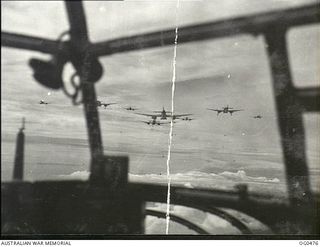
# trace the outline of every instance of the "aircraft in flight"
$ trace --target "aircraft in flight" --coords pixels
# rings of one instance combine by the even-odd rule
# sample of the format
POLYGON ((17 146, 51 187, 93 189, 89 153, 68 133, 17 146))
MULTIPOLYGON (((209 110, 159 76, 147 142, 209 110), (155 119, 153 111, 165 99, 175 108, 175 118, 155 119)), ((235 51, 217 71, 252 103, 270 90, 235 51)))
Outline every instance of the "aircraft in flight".
POLYGON ((193 114, 175 114, 171 115, 173 114, 169 111, 166 111, 163 106, 163 108, 162 111, 153 111, 158 114, 151 114, 137 113, 135 114, 141 115, 148 116, 152 118, 152 119, 156 119, 158 117, 162 120, 166 120, 167 118, 172 117, 173 119, 173 120, 178 118, 180 117, 189 116, 193 114))
POLYGON ((256 115, 252 117, 256 119, 261 119, 263 117, 260 115, 256 115))
POLYGON ((176 119, 180 119, 184 121, 190 121, 194 120, 194 118, 190 118, 187 116, 182 118, 178 118, 176 119))
POLYGON ((39 104, 48 104, 50 103, 43 101, 45 100, 41 100, 40 99, 39 104))
POLYGON ((99 107, 104 106, 105 110, 107 106, 112 105, 117 103, 105 103, 101 101, 97 100, 96 103, 97 106, 99 107))
POLYGON ((139 108, 135 108, 130 106, 125 108, 123 108, 129 111, 134 111, 138 109, 139 108))
POLYGON ((170 124, 170 122, 164 122, 156 121, 156 119, 152 119, 151 121, 140 121, 142 122, 152 126, 157 125, 170 124))
POLYGON ((221 108, 223 109, 215 109, 207 108, 208 110, 215 111, 216 111, 218 116, 220 112, 224 113, 230 113, 231 116, 232 114, 233 113, 239 111, 243 111, 243 109, 238 109, 236 110, 232 108, 227 105, 228 106, 221 108))

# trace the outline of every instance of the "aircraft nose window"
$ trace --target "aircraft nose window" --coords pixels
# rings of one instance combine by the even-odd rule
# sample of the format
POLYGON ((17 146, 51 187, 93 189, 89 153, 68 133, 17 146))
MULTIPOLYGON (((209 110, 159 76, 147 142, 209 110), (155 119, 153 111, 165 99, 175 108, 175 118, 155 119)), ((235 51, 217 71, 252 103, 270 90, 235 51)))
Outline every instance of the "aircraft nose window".
MULTIPOLYGON (((319 70, 315 50, 319 49, 319 31, 318 27, 296 28, 290 25, 303 24, 302 16, 307 11, 312 11, 312 6, 301 10, 301 16, 297 15, 299 7, 316 1, 185 1, 180 0, 178 6, 176 1, 141 2, 137 1, 84 1, 86 27, 81 21, 81 12, 74 12, 77 6, 67 2, 3 2, 2 29, 3 41, 1 66, 2 74, 1 110, 2 118, 1 179, 5 183, 16 179, 13 163, 23 162, 23 181, 55 181, 78 180, 82 182, 95 181, 93 175, 110 176, 128 182, 129 194, 144 191, 149 196, 147 186, 155 186, 155 194, 170 198, 161 188, 173 188, 174 199, 189 196, 200 204, 178 205, 167 205, 166 212, 172 212, 173 232, 190 234, 194 232, 205 234, 213 230, 224 235, 229 230, 234 234, 251 232, 247 225, 254 225, 256 232, 270 233, 267 219, 257 213, 262 220, 253 224, 248 211, 238 214, 235 209, 222 206, 201 208, 202 199, 206 197, 209 190, 228 191, 240 201, 248 200, 248 194, 295 203, 295 194, 306 196, 310 176, 312 191, 319 192, 319 129, 318 106, 312 100, 319 96, 319 70), (267 12, 286 10, 285 18, 281 19, 278 12, 271 17, 284 22, 284 29, 273 30, 269 27, 271 18, 267 12), (128 158, 128 169, 116 165, 110 157, 128 158), (181 214, 197 221, 203 229, 181 218, 181 214), (101 157, 105 157, 110 167, 101 165, 101 157), (217 215, 218 219, 208 217, 207 212, 217 215), (178 228, 178 222, 190 228, 178 228), (260 23, 259 15, 267 15, 260 23), (291 86, 290 67, 294 82, 291 86), (196 208, 193 212, 183 206, 196 208), (239 222, 237 218, 244 220, 246 224, 239 222), (21 148, 22 139, 26 146, 21 148), (290 26, 290 32, 283 31, 290 26)), ((151 196, 138 203, 148 202, 145 213, 148 234, 164 233, 168 216, 158 211, 166 208, 163 201, 155 199, 151 196)), ((306 16, 307 22, 317 22, 306 16)))

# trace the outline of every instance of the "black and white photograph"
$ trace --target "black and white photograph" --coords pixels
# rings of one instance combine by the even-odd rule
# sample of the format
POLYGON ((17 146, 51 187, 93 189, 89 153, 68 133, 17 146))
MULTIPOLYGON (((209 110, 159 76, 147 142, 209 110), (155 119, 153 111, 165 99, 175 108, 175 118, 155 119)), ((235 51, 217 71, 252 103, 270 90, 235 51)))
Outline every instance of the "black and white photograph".
POLYGON ((100 239, 310 239, 315 246, 320 234, 320 0, 112 0, 95 1, 1 1, 1 239, 100 239))

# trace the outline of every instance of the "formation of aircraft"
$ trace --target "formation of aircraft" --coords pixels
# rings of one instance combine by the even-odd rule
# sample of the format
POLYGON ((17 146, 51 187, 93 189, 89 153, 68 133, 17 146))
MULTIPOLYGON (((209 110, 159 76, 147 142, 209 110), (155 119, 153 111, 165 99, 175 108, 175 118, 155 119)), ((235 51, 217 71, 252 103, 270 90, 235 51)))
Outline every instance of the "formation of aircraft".
POLYGON ((231 116, 234 112, 241 111, 243 111, 243 109, 234 109, 228 106, 225 106, 227 107, 223 107, 222 109, 216 109, 206 108, 209 110, 218 112, 217 113, 218 116, 221 113, 230 113, 231 116))
MULTIPOLYGON (((153 110, 154 114, 142 113, 134 113, 136 114, 151 117, 151 121, 140 121, 142 122, 152 126, 157 125, 170 124, 170 122, 165 122, 157 121, 158 117, 161 120, 166 120, 171 117, 173 121, 174 120, 178 119, 184 121, 191 121, 195 119, 193 118, 188 117, 194 114, 189 113, 181 114, 174 114, 173 115, 171 111, 166 111, 164 107, 161 111, 154 111, 153 110)), ((227 105, 226 107, 222 107, 221 109, 217 109, 207 108, 207 110, 216 111, 218 116, 221 112, 225 114, 230 113, 231 117, 234 112, 243 111, 243 109, 235 109, 227 105)), ((116 104, 118 103, 105 103, 101 101, 98 100, 96 101, 97 107, 105 106, 103 107, 106 108, 110 105, 116 104)), ((139 109, 131 106, 124 107, 124 109, 128 111, 134 111, 139 109)), ((49 104, 49 103, 43 100, 39 100, 39 104, 45 104, 45 105, 49 104)), ((254 115, 253 118, 256 119, 262 119, 262 115, 254 115)))

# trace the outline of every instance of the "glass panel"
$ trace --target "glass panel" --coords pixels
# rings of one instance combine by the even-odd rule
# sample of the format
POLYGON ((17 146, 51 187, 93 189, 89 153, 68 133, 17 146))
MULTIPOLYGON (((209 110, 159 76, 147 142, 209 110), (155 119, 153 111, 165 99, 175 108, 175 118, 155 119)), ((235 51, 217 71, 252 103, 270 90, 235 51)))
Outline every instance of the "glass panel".
POLYGON ((319 53, 320 45, 320 30, 319 25, 312 25, 296 28, 290 29, 287 36, 288 42, 289 57, 294 84, 299 87, 316 86, 320 86, 320 67, 319 69, 320 59, 319 53))
MULTIPOLYGON (((170 210, 171 214, 174 214, 195 224, 211 234, 217 235, 222 234, 228 234, 237 235, 241 234, 241 230, 234 226, 229 222, 222 218, 216 215, 191 208, 182 206, 175 205, 171 205, 170 210)), ((272 234, 271 230, 266 226, 257 220, 245 214, 238 211, 223 208, 219 208, 219 210, 224 212, 233 217, 237 219, 241 222, 254 234, 272 234)), ((151 216, 147 216, 145 222, 146 230, 146 234, 165 234, 166 227, 166 223, 165 219, 161 219, 151 216)), ((173 222, 171 217, 169 232, 171 234, 197 234, 193 231, 180 224, 173 222)), ((146 206, 148 209, 156 211, 166 212, 166 204, 156 203, 152 203, 148 202, 146 206)))
POLYGON ((311 181, 311 186, 313 190, 319 192, 320 186, 320 166, 319 168, 320 161, 320 157, 319 153, 320 147, 320 118, 319 114, 306 114, 304 117, 304 121, 306 137, 306 151, 310 177, 311 181))
POLYGON ((13 32, 52 39, 56 39, 63 32, 69 29, 64 3, 61 1, 51 1, 47 2, 41 1, 1 1, 1 6, 2 10, 1 17, 1 27, 2 31, 13 32))
MULTIPOLYGON (((177 78, 175 96, 175 114, 193 114, 187 118, 174 120, 173 143, 170 164, 172 183, 189 188, 233 189, 236 184, 247 184, 250 191, 286 198, 286 184, 274 104, 270 72, 264 41, 261 37, 238 36, 232 38, 177 45, 177 78)), ((1 161, 2 181, 11 180, 16 141, 16 134, 21 125, 21 118, 26 116, 25 180, 62 179, 88 179, 89 155, 87 135, 82 106, 75 107, 61 91, 53 91, 41 86, 33 79, 28 60, 36 56, 33 52, 2 48, 1 103, 1 161), (39 104, 40 99, 49 104, 39 104)), ((171 110, 171 89, 173 54, 173 46, 123 54, 100 58, 104 68, 104 77, 96 84, 98 100, 116 105, 99 108, 105 155, 129 155, 129 180, 167 185, 167 163, 169 128, 169 119, 158 120, 155 126, 148 125, 151 118, 140 114, 152 114, 163 109, 171 110)), ((116 2, 86 1, 84 5, 88 20, 88 27, 91 40, 98 41, 175 27, 176 1, 147 2, 131 1, 116 2)), ((2 2, 2 30, 50 38, 54 39, 69 27, 63 2, 6 2, 2 2)), ((283 0, 262 1, 232 0, 226 1, 180 1, 178 22, 180 26, 292 7, 317 1, 283 0)), ((312 27, 305 32, 289 34, 291 56, 295 81, 304 81, 303 86, 316 82, 319 75, 314 49, 319 37, 319 29, 312 27), (310 42, 302 42, 306 36, 310 42)), ((305 117, 307 136, 307 151, 313 189, 319 188, 319 133, 317 128, 320 122, 318 116, 305 117)), ((219 234, 229 233, 238 234, 238 230, 214 216, 171 205, 172 212, 181 214, 219 234)), ((147 220, 147 233, 165 233, 160 221, 147 220)), ((148 204, 148 208, 165 210, 164 204, 148 204)), ((178 228, 173 222, 173 231, 191 234, 190 230, 178 228)), ((255 224, 257 233, 267 233, 264 226, 255 224)), ((237 216, 251 224, 251 219, 232 212, 237 216)), ((40 56, 46 60, 50 57, 40 56)))
MULTIPOLYGON (((155 1, 151 0, 131 1, 86 1, 84 2, 88 19, 88 25, 90 32, 90 36, 93 41, 99 41, 148 32, 156 31, 169 28, 175 28, 175 21, 176 1, 155 1)), ((280 10, 317 2, 314 0, 275 0, 270 1, 250 0, 226 0, 222 1, 218 0, 204 0, 200 1, 180 0, 178 12, 178 22, 180 26, 219 20, 234 17, 245 16, 245 15, 261 13, 268 11, 280 10)))
POLYGON ((2 181, 7 181, 12 179, 13 162, 15 153, 16 137, 18 130, 21 126, 22 117, 26 117, 25 142, 25 160, 24 175, 25 180, 54 179, 58 179, 75 172, 84 170, 88 168, 89 152, 87 141, 87 136, 83 113, 81 106, 77 107, 73 106, 70 99, 65 96, 61 90, 57 91, 51 90, 42 86, 33 79, 31 68, 27 65, 30 58, 37 57, 45 60, 48 58, 31 52, 14 49, 2 48, 1 73, 1 149, 1 177, 2 181), (49 104, 39 104, 41 100, 49 104))
MULTIPOLYGON (((171 171, 174 182, 188 187, 204 187, 224 189, 230 189, 237 183, 242 182, 249 183, 249 190, 269 192, 279 188, 279 195, 285 191, 284 167, 282 161, 282 152, 279 142, 279 136, 274 109, 274 102, 269 69, 263 39, 245 36, 235 38, 178 45, 177 58, 177 78, 175 96, 175 114, 192 114, 193 121, 175 120, 171 161, 171 171), (207 110, 207 108, 219 109, 227 106, 242 110, 231 115, 207 110), (263 118, 253 118, 259 115, 263 118)), ((107 102, 117 102, 118 104, 106 109, 100 109, 103 137, 107 153, 129 154, 131 179, 135 181, 157 182, 166 184, 166 170, 169 130, 169 123, 162 126, 149 126, 141 121, 149 121, 151 117, 137 115, 133 113, 153 114, 157 110, 171 110, 171 90, 173 47, 160 48, 102 58, 106 71, 106 77, 97 85, 98 97, 107 102), (139 108, 136 112, 123 110, 127 105, 139 108)), ((169 119, 160 121, 165 123, 169 119)))

